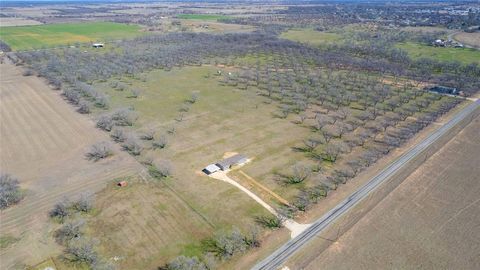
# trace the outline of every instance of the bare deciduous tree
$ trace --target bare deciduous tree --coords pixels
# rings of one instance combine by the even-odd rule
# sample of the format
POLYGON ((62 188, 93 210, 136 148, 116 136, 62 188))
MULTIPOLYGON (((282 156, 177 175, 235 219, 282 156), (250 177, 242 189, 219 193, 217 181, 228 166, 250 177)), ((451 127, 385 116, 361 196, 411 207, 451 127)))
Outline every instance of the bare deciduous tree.
POLYGON ((111 131, 114 125, 114 122, 111 116, 107 115, 102 115, 97 121, 96 125, 97 127, 106 131, 111 131))
POLYGON ((153 145, 154 148, 162 149, 165 148, 168 142, 168 139, 166 135, 163 134, 159 136, 158 139, 154 140, 153 145))
POLYGON ((56 231, 55 236, 57 240, 60 244, 66 245, 70 241, 83 235, 83 229, 85 224, 85 220, 84 219, 80 219, 78 220, 70 221, 65 223, 61 228, 56 231))
POLYGON ((86 153, 86 157, 91 160, 98 161, 98 160, 106 158, 112 155, 113 155, 112 145, 108 142, 102 141, 104 142, 98 142, 91 146, 90 150, 86 153))
POLYGON ((286 182, 290 184, 297 184, 302 182, 308 178, 311 173, 311 171, 309 168, 302 164, 296 164, 292 167, 292 171, 291 174, 286 177, 286 182))
POLYGON ((151 174, 156 177, 161 178, 168 177, 172 175, 173 169, 171 162, 167 160, 155 160, 152 165, 151 174))
POLYGON ((282 219, 280 216, 274 215, 266 215, 268 216, 262 215, 264 216, 257 216, 255 219, 256 222, 262 226, 266 228, 273 229, 277 229, 282 227, 282 219))
POLYGON ((123 129, 119 128, 113 128, 110 135, 112 139, 116 142, 123 142, 125 141, 127 137, 126 133, 123 129))
POLYGON ((93 208, 93 195, 91 194, 86 193, 82 193, 77 200, 73 203, 72 207, 76 210, 80 212, 90 212, 93 208))
POLYGON ((153 140, 155 135, 155 130, 151 129, 148 130, 144 132, 140 135, 140 139, 145 140, 153 140))
POLYGON ((131 154, 136 156, 140 155, 143 150, 143 147, 141 143, 135 137, 131 135, 130 137, 129 135, 122 145, 123 149, 130 153, 131 154))
POLYGON ((98 243, 91 239, 84 237, 77 237, 68 242, 67 247, 65 251, 67 259, 71 261, 76 262, 86 263, 90 265, 94 263, 98 260, 98 255, 94 248, 98 243))
POLYGON ((80 106, 78 107, 77 111, 82 114, 86 114, 90 113, 91 109, 90 108, 90 104, 86 101, 82 101, 84 100, 80 101, 78 105, 80 106))
POLYGON ((19 202, 23 197, 22 193, 19 186, 19 181, 14 177, 9 174, 0 174, 0 209, 4 209, 19 202))
POLYGON ((55 204, 53 208, 50 212, 50 217, 58 219, 61 222, 63 222, 67 216, 68 217, 70 215, 70 211, 71 203, 67 198, 63 198, 62 200, 55 204))

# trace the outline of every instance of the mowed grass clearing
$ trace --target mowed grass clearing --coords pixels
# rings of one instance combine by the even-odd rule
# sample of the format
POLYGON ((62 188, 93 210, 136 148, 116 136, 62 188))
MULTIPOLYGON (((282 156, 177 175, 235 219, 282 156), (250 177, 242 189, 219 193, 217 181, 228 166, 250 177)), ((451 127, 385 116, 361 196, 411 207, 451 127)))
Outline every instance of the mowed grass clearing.
MULTIPOLYGON (((269 103, 268 99, 257 94, 256 89, 237 90, 230 86, 219 85, 218 78, 214 74, 217 68, 209 66, 187 67, 166 72, 161 70, 153 71, 147 74, 146 83, 129 78, 130 87, 140 89, 141 95, 137 98, 128 98, 130 91, 117 91, 112 89, 107 81, 96 85, 98 89, 103 91, 111 97, 111 108, 134 107, 139 116, 134 128, 138 132, 154 129, 160 135, 175 126, 176 135, 169 135, 171 141, 166 149, 151 151, 144 155, 151 155, 156 158, 170 159, 175 166, 175 173, 177 180, 172 182, 174 186, 182 182, 179 187, 184 194, 190 198, 198 197, 198 205, 202 206, 222 224, 228 225, 239 215, 251 217, 249 208, 256 204, 246 197, 236 201, 232 207, 242 211, 234 213, 218 209, 210 200, 214 198, 221 200, 228 186, 219 189, 220 184, 203 175, 200 170, 210 163, 220 160, 225 152, 239 152, 256 159, 244 169, 248 169, 252 166, 261 168, 262 175, 267 175, 280 168, 287 167, 304 158, 304 154, 292 151, 292 147, 300 143, 310 130, 292 124, 290 120, 273 117, 278 107, 269 103), (183 103, 193 92, 199 92, 199 99, 185 115, 182 122, 175 120, 183 103), (248 202, 248 206, 242 204, 248 202)), ((297 190, 279 185, 269 181, 268 186, 291 199, 297 190)), ((233 190, 236 198, 238 192, 233 190)))
POLYGON ((280 36, 282 38, 303 43, 307 43, 311 45, 316 46, 338 42, 343 38, 339 34, 326 32, 317 31, 313 29, 293 29, 282 33, 280 36))
MULTIPOLYGON (((119 78, 94 84, 96 88, 108 94, 111 98, 111 109, 122 107, 134 107, 139 116, 136 124, 129 130, 138 134, 151 128, 155 130, 157 135, 167 134, 168 142, 166 149, 150 149, 151 142, 143 141, 146 148, 138 158, 140 160, 150 157, 154 160, 170 160, 173 166, 173 177, 163 180, 181 199, 214 226, 214 229, 197 216, 198 224, 194 226, 198 231, 173 234, 152 223, 137 221, 151 219, 151 213, 140 209, 153 206, 151 202, 142 202, 137 196, 144 198, 155 198, 154 193, 163 191, 154 186, 132 193, 110 198, 107 208, 118 207, 127 210, 135 219, 112 219, 108 216, 97 215, 94 228, 100 233, 111 228, 125 228, 128 238, 136 239, 131 246, 116 240, 117 248, 105 249, 107 255, 115 254, 115 250, 119 250, 129 258, 133 258, 137 254, 148 254, 152 257, 145 263, 145 267, 158 266, 170 260, 175 254, 199 255, 201 249, 199 245, 201 239, 210 236, 213 231, 230 229, 234 226, 246 231, 253 225, 255 217, 268 214, 266 210, 237 188, 223 182, 208 177, 200 171, 207 165, 222 159, 225 152, 239 152, 255 159, 245 169, 255 164, 270 172, 274 168, 285 167, 305 157, 300 153, 291 151, 291 147, 299 143, 308 131, 294 125, 288 120, 272 117, 277 105, 267 103, 267 99, 258 95, 254 89, 238 90, 231 86, 220 85, 215 74, 218 68, 211 66, 175 68, 171 71, 155 70, 144 74, 145 81, 125 77, 121 80, 132 89, 140 89, 141 93, 138 98, 129 98, 129 90, 117 91, 110 87, 110 82, 119 78), (200 95, 198 101, 193 103, 181 122, 176 120, 182 105, 192 92, 196 92, 200 95), (143 232, 153 230, 167 240, 164 244, 146 239, 157 237, 143 232), (182 239, 176 244, 168 239, 174 234, 182 239), (172 126, 176 127, 174 135, 166 133, 172 126), (131 198, 131 203, 120 198, 131 198), (109 226, 103 226, 101 222, 108 222, 109 226), (162 245, 163 250, 156 250, 162 245)), ((269 188, 278 189, 288 195, 296 190, 279 186, 275 183, 268 182, 269 188)), ((158 208, 169 216, 174 216, 167 201, 159 202, 164 204, 158 208)), ((102 207, 104 213, 115 214, 110 210, 102 207)), ((155 220, 161 219, 162 215, 155 214, 155 220)), ((264 179, 256 178, 260 182, 264 179)), ((128 262, 124 266, 131 266, 128 262)))
POLYGON ((91 42, 103 42, 107 40, 130 38, 144 34, 140 30, 140 26, 108 22, 93 22, 91 23, 78 23, 56 24, 29 26, 5 27, 0 27, 0 39, 7 43, 13 50, 24 50, 33 49, 78 43, 91 42))
POLYGON ((464 48, 437 47, 435 47, 411 42, 407 42, 398 44, 397 47, 404 50, 408 53, 410 57, 414 58, 420 58, 422 57, 429 58, 441 61, 458 61, 464 64, 476 63, 480 63, 480 51, 474 49, 464 48))

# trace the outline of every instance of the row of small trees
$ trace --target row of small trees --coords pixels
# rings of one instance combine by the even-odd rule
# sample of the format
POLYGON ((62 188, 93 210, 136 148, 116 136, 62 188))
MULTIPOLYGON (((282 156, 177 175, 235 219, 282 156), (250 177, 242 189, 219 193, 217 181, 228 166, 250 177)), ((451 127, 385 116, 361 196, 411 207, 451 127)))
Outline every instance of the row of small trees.
POLYGON ((50 217, 54 220, 62 224, 60 228, 56 230, 54 235, 57 242, 61 245, 65 247, 63 257, 65 260, 82 265, 87 265, 90 269, 97 270, 111 270, 115 269, 114 265, 101 257, 96 249, 98 245, 98 240, 91 238, 86 235, 86 220, 82 217, 88 214, 93 210, 94 202, 94 197, 90 194, 81 194, 76 200, 72 201, 65 198, 55 204, 53 208, 50 212, 50 217))
POLYGON ((244 233, 239 229, 235 227, 230 230, 223 230, 216 232, 214 236, 203 241, 202 245, 205 253, 201 259, 194 257, 179 256, 160 269, 171 270, 183 270, 187 269, 204 270, 210 270, 215 269, 218 262, 227 260, 236 255, 241 254, 250 249, 255 248, 260 246, 260 242, 258 238, 258 230, 254 227, 250 229, 247 233, 244 233))

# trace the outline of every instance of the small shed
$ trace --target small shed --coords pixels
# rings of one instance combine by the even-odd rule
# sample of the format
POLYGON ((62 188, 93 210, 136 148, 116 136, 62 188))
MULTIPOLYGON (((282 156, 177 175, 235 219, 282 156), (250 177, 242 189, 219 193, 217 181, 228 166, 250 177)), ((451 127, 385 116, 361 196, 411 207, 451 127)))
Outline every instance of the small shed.
POLYGON ((213 164, 209 164, 211 165, 206 166, 202 171, 208 175, 209 175, 220 170, 220 169, 217 165, 213 164))
POLYGON ((117 186, 122 187, 126 187, 128 184, 128 182, 126 181, 121 181, 117 183, 117 186))
POLYGON ((237 154, 233 156, 225 159, 215 164, 220 168, 220 169, 224 171, 229 169, 234 165, 240 165, 246 163, 248 159, 247 158, 246 156, 239 154, 237 154))

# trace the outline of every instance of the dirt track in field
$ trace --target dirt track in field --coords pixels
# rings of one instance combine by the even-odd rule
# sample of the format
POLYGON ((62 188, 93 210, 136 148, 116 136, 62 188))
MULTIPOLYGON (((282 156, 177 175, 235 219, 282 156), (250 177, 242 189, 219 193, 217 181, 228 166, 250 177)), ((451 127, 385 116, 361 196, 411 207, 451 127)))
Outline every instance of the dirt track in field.
POLYGON ((23 77, 21 68, 8 64, 0 64, 0 172, 7 172, 17 177, 26 193, 26 198, 17 205, 0 212, 0 235, 11 236, 20 239, 16 243, 0 250, 0 269, 16 269, 20 263, 34 264, 59 251, 59 247, 52 241, 52 231, 55 225, 48 221, 48 212, 54 204, 65 196, 71 198, 83 192, 95 192, 104 187, 107 182, 115 178, 137 174, 143 169, 133 158, 117 149, 114 156, 104 161, 94 162, 85 159, 85 153, 93 143, 109 139, 106 134, 96 129, 92 121, 74 111, 73 107, 66 103, 57 92, 51 89, 38 77, 23 77))
MULTIPOLYGON (((480 150, 480 138, 477 133, 480 128, 480 116, 476 119, 413 173, 398 187, 352 228, 312 261, 301 261, 291 262, 290 269, 438 269, 480 269, 480 200, 478 196, 480 189, 479 175, 480 161, 478 154, 480 150)), ((315 253, 315 246, 310 246, 307 251, 315 253)))

